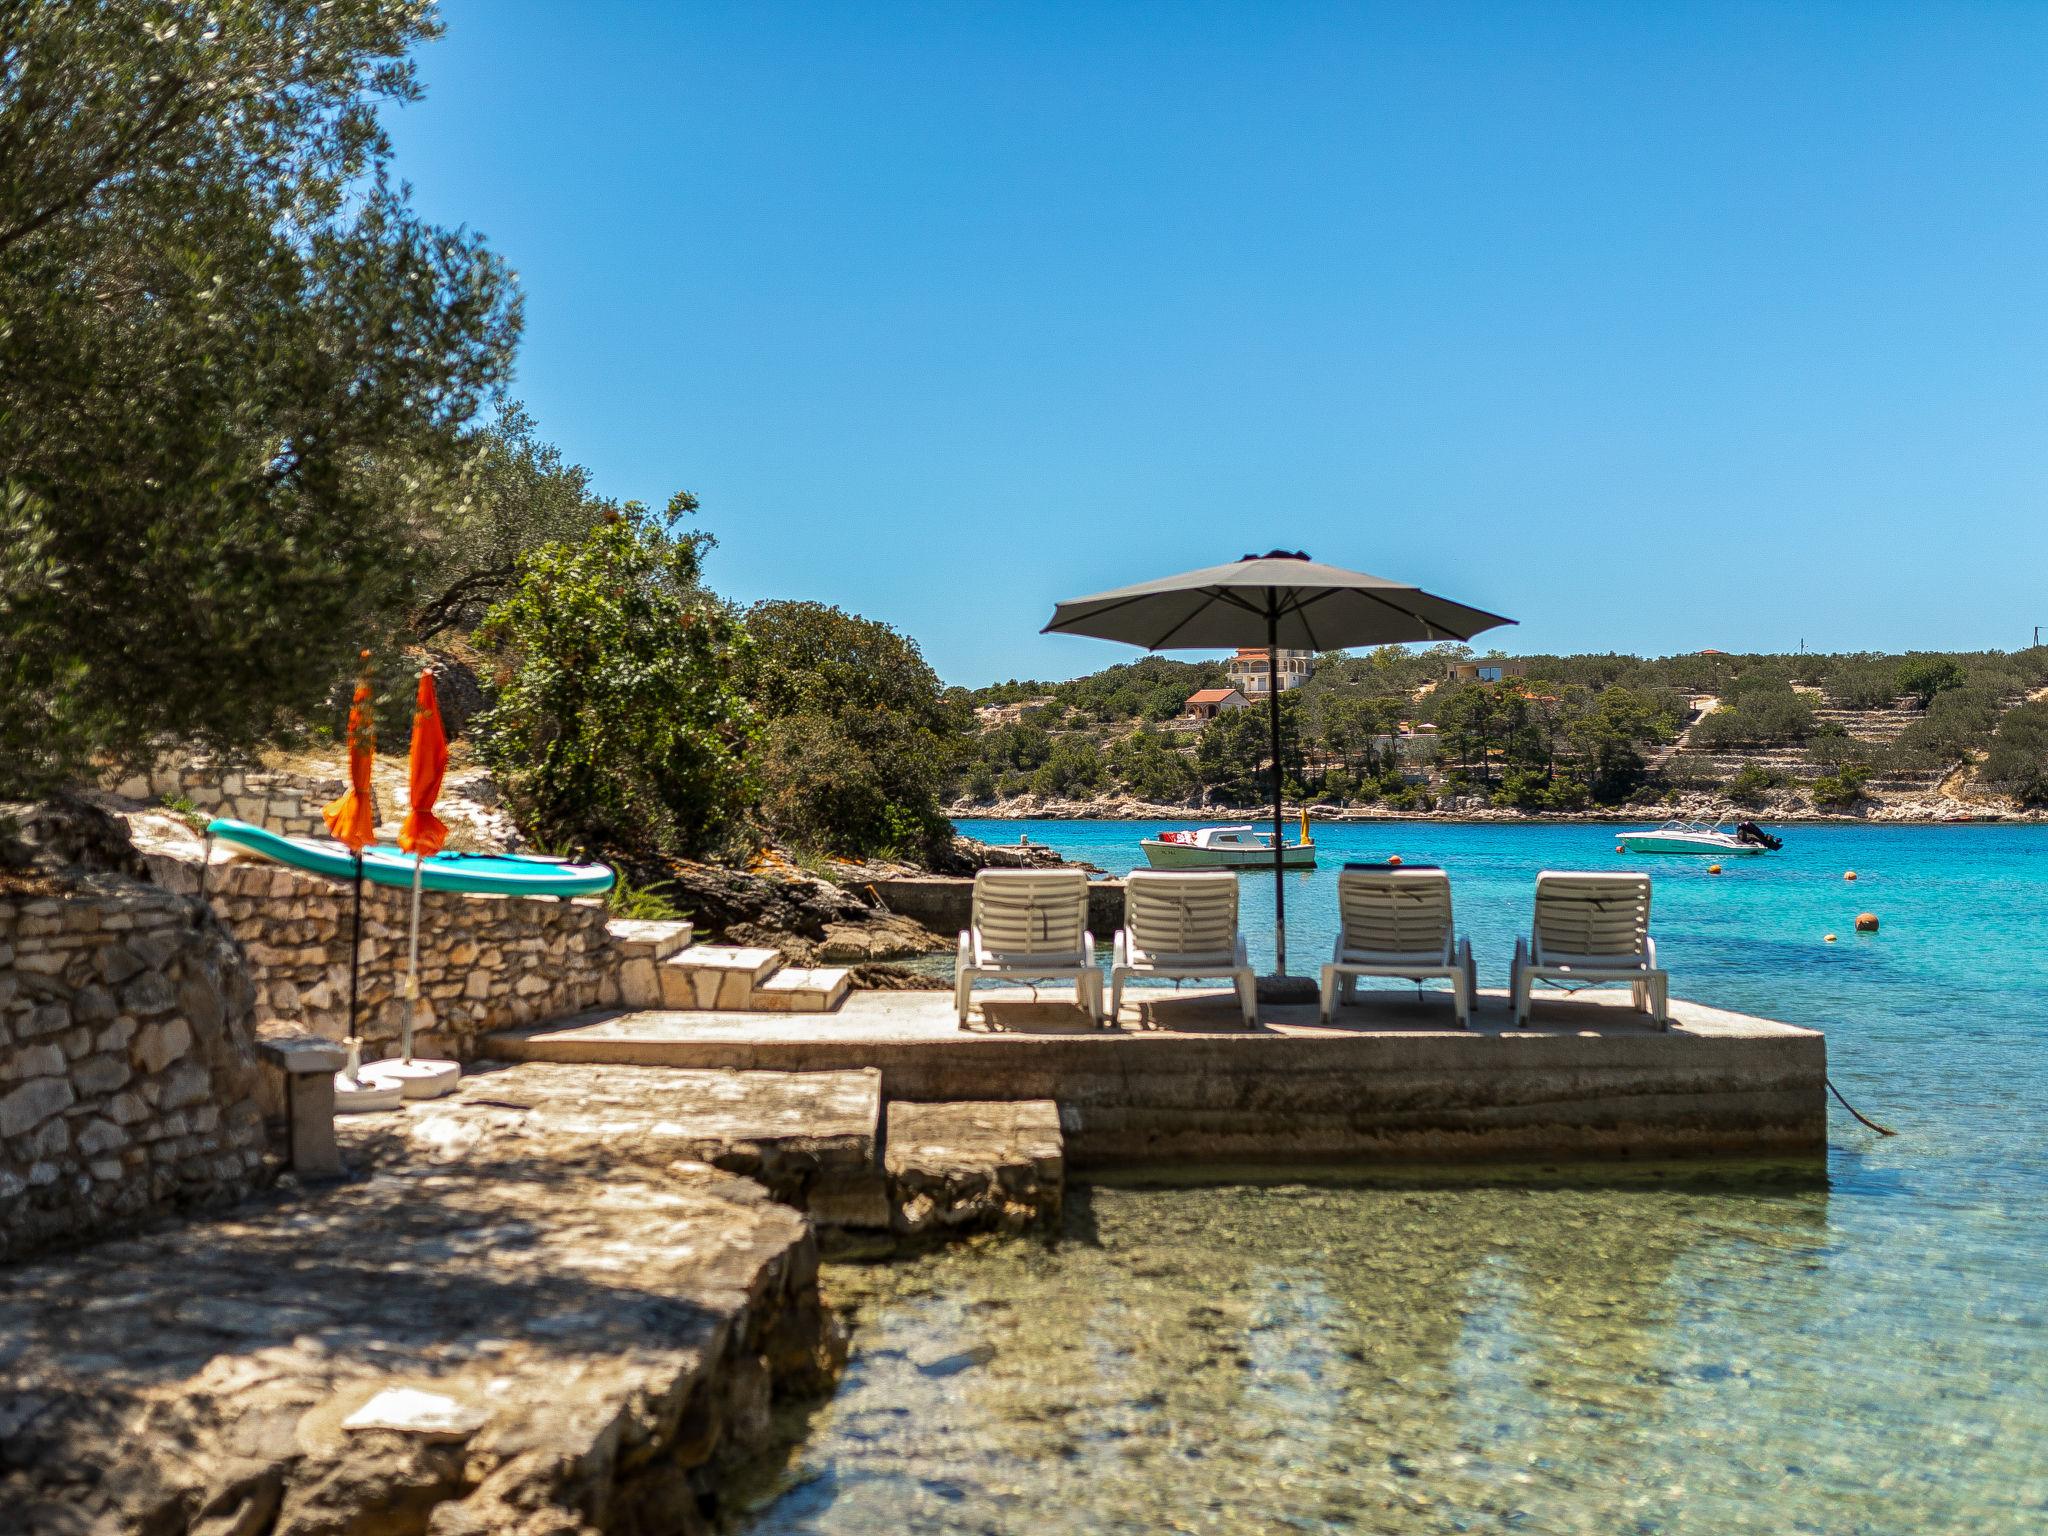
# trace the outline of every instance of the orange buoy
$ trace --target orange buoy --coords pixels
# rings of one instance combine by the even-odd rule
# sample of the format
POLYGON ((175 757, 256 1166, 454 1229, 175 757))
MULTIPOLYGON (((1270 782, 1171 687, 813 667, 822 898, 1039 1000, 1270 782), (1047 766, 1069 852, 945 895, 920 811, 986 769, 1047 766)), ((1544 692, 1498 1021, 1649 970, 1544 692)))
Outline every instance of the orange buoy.
POLYGON ((1718 875, 1723 872, 1720 864, 1716 863, 1708 866, 1708 873, 1712 875, 1718 875))
POLYGON ((1854 881, 1858 878, 1856 871, 1850 870, 1845 872, 1843 877, 1845 881, 1854 881))
POLYGON ((1833 943, 1837 942, 1837 935, 1831 932, 1824 935, 1824 942, 1829 943, 1833 943))
POLYGON ((1617 844, 1615 850, 1617 854, 1625 852, 1625 848, 1623 845, 1617 844))
POLYGON ((1873 933, 1879 931, 1879 919, 1874 913, 1864 912, 1857 915, 1855 921, 1856 931, 1873 933))
POLYGON ((1397 854, 1392 854, 1387 858, 1387 863, 1392 866, 1397 866, 1401 865, 1403 861, 1401 856, 1397 854))

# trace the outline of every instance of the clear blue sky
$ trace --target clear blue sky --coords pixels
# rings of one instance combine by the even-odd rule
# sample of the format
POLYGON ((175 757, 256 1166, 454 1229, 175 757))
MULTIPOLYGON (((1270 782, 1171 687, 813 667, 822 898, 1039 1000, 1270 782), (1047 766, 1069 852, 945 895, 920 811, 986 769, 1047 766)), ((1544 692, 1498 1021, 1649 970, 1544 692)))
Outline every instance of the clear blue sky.
POLYGON ((680 486, 702 497, 716 587, 732 596, 823 599, 907 629, 949 682, 1078 674, 1135 652, 1036 633, 1055 600, 1277 546, 1410 581, 1523 621, 1494 635, 1510 651, 2017 646, 2048 609, 2048 4, 1754 4, 627 4, 446 0, 447 37, 422 54, 428 101, 394 116, 400 166, 429 215, 482 230, 520 273, 528 317, 517 388, 549 435, 609 493, 659 503, 680 486))

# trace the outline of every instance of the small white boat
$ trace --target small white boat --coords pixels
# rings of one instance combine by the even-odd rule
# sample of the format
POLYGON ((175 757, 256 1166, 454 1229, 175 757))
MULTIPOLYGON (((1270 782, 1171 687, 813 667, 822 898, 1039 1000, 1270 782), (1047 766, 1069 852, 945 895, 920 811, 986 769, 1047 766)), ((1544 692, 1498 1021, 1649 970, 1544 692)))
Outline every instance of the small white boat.
MULTIPOLYGON (((1274 833, 1245 826, 1215 826, 1186 831, 1170 831, 1140 841, 1150 866, 1161 869, 1272 869, 1274 833)), ((1285 869, 1316 868, 1315 844, 1308 835, 1304 817, 1302 839, 1282 846, 1282 858, 1285 869)))
POLYGON ((1672 820, 1655 829, 1622 833, 1619 838, 1620 846, 1628 852, 1639 853, 1743 856, 1758 855, 1782 848, 1782 841, 1766 832, 1753 821, 1708 823, 1672 820))

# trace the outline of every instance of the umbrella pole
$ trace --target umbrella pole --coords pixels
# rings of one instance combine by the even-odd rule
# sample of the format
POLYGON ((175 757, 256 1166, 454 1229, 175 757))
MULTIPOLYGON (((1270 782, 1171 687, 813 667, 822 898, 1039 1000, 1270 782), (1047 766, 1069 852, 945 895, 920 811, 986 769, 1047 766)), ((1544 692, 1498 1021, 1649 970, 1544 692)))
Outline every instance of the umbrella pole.
POLYGON ((413 1057, 413 1039, 418 988, 417 976, 423 857, 416 854, 412 895, 408 969, 404 992, 402 1058, 409 1064, 413 1057))
POLYGON ((354 867, 351 942, 351 961, 348 1026, 350 1053, 349 1073, 351 1081, 355 1081, 360 1057, 360 1041, 358 1033, 359 958, 360 948, 363 871, 361 851, 354 852, 354 867))
POLYGON ((1284 977, 1287 973, 1284 875, 1281 740, 1277 655, 1277 593, 1268 589, 1268 694, 1273 800, 1273 848, 1275 891, 1275 917, 1276 975, 1284 977))

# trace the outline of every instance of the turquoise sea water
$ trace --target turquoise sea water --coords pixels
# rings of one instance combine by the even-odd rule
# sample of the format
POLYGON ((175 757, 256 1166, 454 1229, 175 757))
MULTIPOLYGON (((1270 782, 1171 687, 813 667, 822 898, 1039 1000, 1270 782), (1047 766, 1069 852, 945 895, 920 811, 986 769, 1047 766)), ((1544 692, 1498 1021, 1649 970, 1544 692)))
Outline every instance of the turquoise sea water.
MULTIPOLYGON (((734 1527, 753 1532, 1286 1532, 1858 1533, 2048 1533, 2048 827, 1792 827, 1782 854, 1722 862, 1616 856, 1610 827, 1405 824, 1319 826, 1324 868, 1289 877, 1290 969, 1311 974, 1328 950, 1336 863, 1393 854, 1447 868, 1486 983, 1499 986, 1539 868, 1643 868, 1656 876, 1653 927, 1677 994, 1826 1029, 1833 1079, 1861 1109, 1902 1132, 1884 1140, 1836 1114, 1824 1174, 1763 1167, 1613 1171, 1406 1170, 1368 1176, 1156 1173, 1077 1191, 1060 1241, 984 1243, 911 1264, 833 1267, 827 1281, 857 1328, 848 1378, 747 1495, 734 1527), (1882 919, 1875 937, 1852 931, 1865 909, 1882 919)), ((1145 823, 963 823, 994 842, 1029 836, 1120 874, 1136 863, 1145 823)), ((1243 917, 1258 963, 1271 964, 1271 875, 1244 876, 1243 917)))

